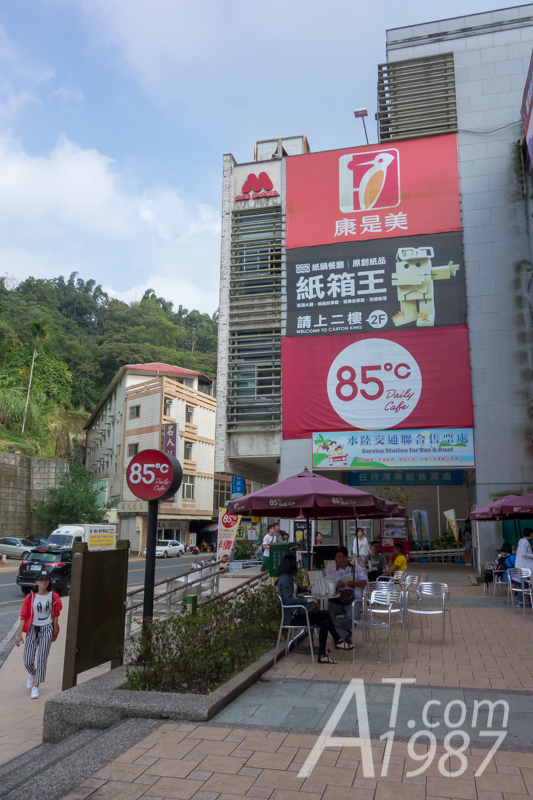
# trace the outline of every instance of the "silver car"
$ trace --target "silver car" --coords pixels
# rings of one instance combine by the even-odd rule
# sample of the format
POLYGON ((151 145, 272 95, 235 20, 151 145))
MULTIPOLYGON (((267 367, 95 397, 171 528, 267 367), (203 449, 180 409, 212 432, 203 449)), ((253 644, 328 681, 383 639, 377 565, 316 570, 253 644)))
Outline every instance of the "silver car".
POLYGON ((37 545, 27 539, 5 537, 0 539, 0 555, 5 554, 7 558, 26 559, 30 553, 37 545))
MULTIPOLYGON (((170 541, 164 540, 158 540, 156 543, 156 557, 161 557, 165 559, 175 556, 180 557, 185 551, 185 546, 179 542, 174 540, 170 541)), ((143 553, 146 557, 146 548, 143 553)))

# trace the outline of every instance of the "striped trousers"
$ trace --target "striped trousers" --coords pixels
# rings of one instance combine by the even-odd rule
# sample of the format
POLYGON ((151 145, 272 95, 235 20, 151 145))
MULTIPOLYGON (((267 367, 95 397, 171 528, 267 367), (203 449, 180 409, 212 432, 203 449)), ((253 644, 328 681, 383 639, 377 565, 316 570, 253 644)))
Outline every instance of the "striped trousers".
POLYGON ((53 624, 38 626, 31 625, 25 641, 25 645, 23 655, 23 662, 26 669, 30 674, 35 676, 35 683, 39 684, 44 682, 46 674, 47 661, 52 641, 53 631, 53 624), (37 669, 35 666, 35 659, 37 653, 37 669))

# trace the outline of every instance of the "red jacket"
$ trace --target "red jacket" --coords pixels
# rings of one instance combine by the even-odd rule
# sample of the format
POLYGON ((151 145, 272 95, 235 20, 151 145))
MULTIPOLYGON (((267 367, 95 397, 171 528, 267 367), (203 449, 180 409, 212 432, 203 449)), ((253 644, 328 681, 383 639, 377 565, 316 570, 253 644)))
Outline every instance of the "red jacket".
MULTIPOLYGON (((25 621, 23 632, 28 634, 28 632, 33 620, 33 605, 36 592, 32 590, 25 598, 21 612, 21 619, 25 621)), ((53 618, 59 617, 62 607, 62 603, 59 595, 55 592, 53 592, 53 612, 52 614, 53 618)), ((58 634, 59 632, 59 624, 58 626, 58 634)))

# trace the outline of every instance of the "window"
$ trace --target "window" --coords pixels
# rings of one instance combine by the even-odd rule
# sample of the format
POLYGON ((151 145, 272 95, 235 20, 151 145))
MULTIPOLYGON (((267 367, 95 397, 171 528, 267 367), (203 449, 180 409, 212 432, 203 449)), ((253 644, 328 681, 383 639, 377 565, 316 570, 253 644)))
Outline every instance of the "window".
POLYGON ((115 461, 114 468, 114 473, 116 476, 117 472, 117 466, 118 466, 116 462, 115 461))
POLYGON ((188 475, 184 475, 183 478, 182 491, 182 495, 183 499, 191 500, 195 500, 195 476, 188 475))
POLYGON ((139 418, 140 416, 140 405, 136 405, 138 406, 131 406, 129 410, 129 418, 132 419, 139 418))
POLYGON ((186 441, 184 447, 184 458, 187 460, 192 460, 192 458, 193 442, 186 441))
POLYGON ((193 424, 194 407, 187 407, 186 410, 185 422, 191 424, 193 424))
POLYGON ((128 457, 132 457, 138 454, 139 448, 138 442, 133 444, 129 444, 128 447, 128 457))
POLYGON ((121 454, 121 444, 118 444, 116 447, 116 455, 118 458, 121 454))
POLYGON ((214 483, 214 503, 213 508, 216 509, 221 508, 226 506, 228 501, 231 499, 231 480, 226 481, 215 478, 214 483))

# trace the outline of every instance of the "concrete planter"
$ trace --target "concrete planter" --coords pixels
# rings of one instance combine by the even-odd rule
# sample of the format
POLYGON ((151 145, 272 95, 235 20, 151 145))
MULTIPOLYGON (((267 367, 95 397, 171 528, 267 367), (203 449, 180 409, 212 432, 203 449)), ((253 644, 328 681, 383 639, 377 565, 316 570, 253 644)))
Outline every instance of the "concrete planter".
POLYGON ((62 740, 82 729, 105 729, 125 719, 135 718, 169 720, 177 719, 198 722, 209 720, 256 681, 259 677, 275 663, 275 648, 208 695, 121 690, 126 678, 126 670, 123 666, 50 698, 45 704, 43 732, 43 742, 54 743, 62 740))

